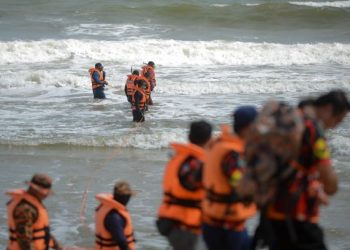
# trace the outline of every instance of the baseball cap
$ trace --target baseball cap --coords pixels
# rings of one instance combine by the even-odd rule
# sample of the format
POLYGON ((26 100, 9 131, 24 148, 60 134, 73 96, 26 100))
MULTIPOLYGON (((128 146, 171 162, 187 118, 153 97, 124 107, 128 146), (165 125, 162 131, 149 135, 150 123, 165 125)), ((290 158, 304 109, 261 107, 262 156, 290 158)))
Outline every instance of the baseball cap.
POLYGON ((234 111, 233 116, 233 123, 236 128, 243 128, 251 124, 256 118, 258 113, 257 112, 256 108, 253 106, 240 106, 234 111))
POLYGON ((52 178, 45 174, 41 173, 37 173, 33 175, 30 181, 26 181, 26 184, 40 192, 44 194, 53 194, 52 189, 51 191, 52 183, 52 178))

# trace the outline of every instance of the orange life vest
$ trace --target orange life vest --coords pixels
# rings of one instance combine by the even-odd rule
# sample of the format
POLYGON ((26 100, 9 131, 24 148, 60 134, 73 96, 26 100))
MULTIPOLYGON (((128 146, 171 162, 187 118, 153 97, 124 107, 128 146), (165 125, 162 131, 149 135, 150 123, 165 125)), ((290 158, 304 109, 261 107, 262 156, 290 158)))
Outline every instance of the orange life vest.
POLYGON ((131 102, 132 110, 135 110, 136 109, 135 100, 135 96, 136 92, 140 92, 142 95, 142 99, 140 101, 139 106, 142 111, 145 107, 146 103, 147 100, 146 95, 143 89, 137 86, 135 88, 134 94, 133 92, 131 102))
POLYGON ((135 89, 135 81, 138 77, 138 75, 134 75, 132 74, 127 76, 126 85, 127 91, 127 95, 130 96, 132 95, 135 89))
POLYGON ((118 214, 122 216, 126 223, 124 229, 124 233, 127 240, 129 249, 134 250, 135 248, 135 241, 133 232, 132 221, 130 215, 125 206, 113 199, 113 195, 105 193, 101 193, 96 195, 96 199, 101 202, 100 203, 96 210, 95 218, 96 242, 95 249, 112 250, 119 250, 118 243, 112 240, 112 237, 109 231, 105 228, 104 223, 106 216, 113 210, 117 210, 118 214))
POLYGON ((150 96, 151 90, 151 85, 150 81, 144 76, 142 75, 138 77, 138 80, 142 80, 146 82, 147 86, 146 90, 145 88, 144 91, 144 92, 146 95, 147 103, 148 101, 150 96))
POLYGON ((202 148, 193 144, 178 144, 174 143, 170 146, 175 152, 174 157, 169 162, 164 173, 163 186, 163 200, 158 212, 158 216, 161 218, 166 218, 174 220, 178 222, 187 229, 199 234, 202 220, 202 216, 200 204, 204 196, 204 191, 201 189, 194 191, 188 190, 180 184, 179 175, 180 168, 186 159, 191 156, 196 158, 204 162, 205 154, 202 148))
MULTIPOLYGON (((318 192, 323 192, 323 188, 321 183, 318 179, 318 175, 316 169, 314 168, 307 170, 294 161, 292 165, 295 169, 296 172, 292 182, 285 187, 283 187, 285 193, 283 193, 281 198, 287 200, 277 200, 268 206, 267 213, 268 218, 276 220, 284 220, 288 218, 297 220, 298 221, 306 221, 317 224, 319 220, 319 204, 317 200, 318 192)), ((281 191, 282 187, 278 189, 281 191)))
POLYGON ((32 243, 34 246, 35 250, 45 250, 50 248, 48 247, 53 245, 50 235, 49 220, 47 211, 43 204, 35 197, 31 195, 24 190, 19 189, 6 192, 7 195, 11 196, 11 199, 7 205, 9 234, 10 234, 7 249, 10 250, 21 250, 21 249, 17 241, 16 228, 15 221, 13 216, 15 208, 20 202, 24 201, 29 203, 36 209, 38 213, 38 217, 33 226, 33 234, 32 243))
POLYGON ((244 144, 241 139, 232 135, 227 129, 222 131, 222 134, 215 140, 213 142, 208 152, 204 169, 203 178, 203 183, 206 193, 202 205, 203 215, 203 219, 206 223, 211 224, 226 225, 231 227, 236 230, 240 230, 244 229, 246 220, 256 214, 256 205, 252 203, 248 204, 244 204, 238 200, 233 199, 234 191, 230 185, 227 178, 224 174, 221 165, 223 158, 229 151, 234 151, 242 155, 244 148, 244 144))
MULTIPOLYGON (((307 221, 313 223, 318 223, 319 219, 319 210, 320 204, 317 197, 323 190, 322 184, 318 179, 318 174, 317 165, 313 164, 313 159, 310 159, 303 164, 308 165, 308 169, 296 161, 290 163, 295 170, 295 173, 291 181, 280 187, 278 191, 283 193, 279 194, 273 203, 268 206, 267 215, 270 219, 281 220, 285 220, 287 217, 299 221, 307 221)), ((310 134, 308 140, 312 143, 316 143, 316 127, 312 120, 305 118, 304 122, 305 128, 307 128, 310 134)), ((302 144, 301 151, 306 150, 308 156, 312 157, 313 152, 309 149, 307 145, 302 144)))
POLYGON ((156 80, 155 73, 154 69, 150 66, 148 65, 146 65, 142 67, 141 75, 147 78, 151 85, 154 87, 156 86, 156 80))
POLYGON ((102 86, 101 84, 96 83, 92 76, 93 76, 94 72, 97 72, 99 75, 99 80, 101 81, 105 80, 103 78, 103 71, 99 71, 94 67, 93 67, 89 69, 89 72, 91 80, 92 85, 92 89, 95 89, 102 86))

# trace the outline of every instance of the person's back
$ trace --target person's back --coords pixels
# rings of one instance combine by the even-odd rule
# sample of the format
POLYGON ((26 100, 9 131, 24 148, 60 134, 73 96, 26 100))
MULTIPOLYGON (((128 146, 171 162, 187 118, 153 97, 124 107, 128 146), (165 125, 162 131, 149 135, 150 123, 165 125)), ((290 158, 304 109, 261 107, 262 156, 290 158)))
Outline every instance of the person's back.
POLYGON ((256 112, 255 108, 248 106, 244 106, 237 109, 234 114, 234 124, 233 128, 236 133, 236 135, 230 133, 229 128, 225 127, 220 136, 213 141, 208 151, 203 176, 203 184, 206 191, 205 197, 202 203, 204 225, 203 226, 203 236, 209 250, 222 249, 224 250, 233 249, 241 250, 249 248, 250 240, 245 225, 247 219, 254 216, 256 212, 255 204, 251 203, 244 203, 237 194, 235 190, 243 174, 245 166, 242 163, 242 156, 244 148, 244 139, 249 132, 250 126, 253 122, 256 116, 256 112))
POLYGON ((95 222, 95 232, 96 238, 95 242, 96 244, 95 249, 116 250, 135 250, 135 241, 131 217, 126 207, 130 198, 134 193, 130 188, 129 184, 125 182, 117 182, 114 187, 113 194, 103 193, 97 194, 96 198, 100 203, 96 209, 95 222))
POLYGON ((144 81, 137 79, 135 82, 136 86, 133 94, 131 100, 131 105, 133 117, 133 121, 136 122, 144 122, 145 120, 144 113, 146 106, 147 98, 144 89, 146 88, 146 84, 144 81))
POLYGON ((139 72, 138 70, 134 70, 131 75, 127 75, 127 77, 124 90, 127 97, 128 102, 132 103, 131 102, 132 96, 135 90, 135 80, 137 80, 139 76, 139 72))
POLYGON ((174 250, 190 250, 195 249, 201 229, 201 220, 202 216, 200 204, 205 192, 202 188, 202 169, 204 161, 205 153, 204 149, 211 137, 212 130, 211 125, 204 121, 192 122, 189 135, 190 144, 179 144, 175 143, 171 144, 174 154, 166 167, 163 180, 163 200, 158 212, 158 216, 157 225, 159 230, 162 235, 166 236, 170 244, 174 250), (178 240, 181 237, 181 241, 178 240))
POLYGON ((156 85, 155 64, 153 61, 149 61, 147 64, 142 67, 141 76, 145 77, 148 81, 150 85, 149 86, 149 92, 148 103, 149 105, 153 105, 153 101, 151 95, 151 90, 152 92, 156 85))

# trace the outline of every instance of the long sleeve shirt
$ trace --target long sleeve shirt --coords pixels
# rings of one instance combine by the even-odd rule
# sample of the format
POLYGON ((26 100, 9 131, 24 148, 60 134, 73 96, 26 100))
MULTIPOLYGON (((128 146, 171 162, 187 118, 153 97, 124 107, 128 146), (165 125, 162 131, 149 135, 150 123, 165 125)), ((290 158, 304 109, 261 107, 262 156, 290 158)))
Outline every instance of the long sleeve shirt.
POLYGON ((95 71, 92 76, 92 77, 97 84, 101 84, 103 87, 105 83, 105 78, 106 74, 103 70, 103 79, 101 82, 99 78, 99 73, 95 71))
POLYGON ((127 239, 124 233, 124 228, 126 224, 126 222, 120 215, 117 211, 113 210, 106 216, 104 223, 106 229, 111 233, 113 241, 117 242, 120 249, 121 250, 129 250, 128 246, 127 239))

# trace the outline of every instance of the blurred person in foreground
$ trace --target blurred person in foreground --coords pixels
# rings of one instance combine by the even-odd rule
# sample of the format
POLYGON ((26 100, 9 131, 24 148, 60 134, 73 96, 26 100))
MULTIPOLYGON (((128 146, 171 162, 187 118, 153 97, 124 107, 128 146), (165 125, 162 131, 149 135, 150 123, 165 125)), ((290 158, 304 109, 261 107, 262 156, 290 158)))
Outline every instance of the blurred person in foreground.
POLYGON ((247 220, 256 214, 256 207, 254 203, 245 201, 236 193, 236 189, 245 171, 245 166, 243 158, 245 141, 250 132, 251 127, 257 115, 256 109, 252 106, 241 106, 234 111, 232 128, 234 132, 233 134, 228 127, 224 127, 222 132, 211 144, 208 150, 203 176, 203 183, 205 194, 202 204, 203 216, 203 236, 206 244, 209 250, 249 250, 251 240, 248 234, 245 224, 247 220))
POLYGON ((204 196, 204 190, 202 184, 202 174, 205 155, 205 149, 211 138, 212 128, 210 124, 205 121, 196 121, 191 123, 188 137, 190 142, 186 144, 171 143, 171 147, 174 151, 174 154, 166 167, 163 180, 163 200, 158 213, 157 227, 161 234, 167 237, 168 241, 174 250, 195 250, 201 230, 202 216, 200 204, 204 196))
POLYGON ((254 181, 245 183, 245 193, 248 186, 253 187, 255 199, 261 211, 260 223, 256 233, 255 248, 266 246, 274 250, 326 250, 322 229, 318 225, 320 204, 328 204, 328 196, 336 194, 338 185, 338 180, 330 160, 330 153, 325 135, 325 130, 335 128, 344 119, 350 108, 350 104, 344 92, 336 90, 321 95, 313 101, 301 102, 298 111, 287 104, 279 102, 270 102, 265 105, 255 125, 255 130, 248 141, 246 150, 249 169, 248 179, 254 181))
POLYGON ((46 209, 42 202, 45 199, 52 193, 51 189, 52 185, 52 179, 45 174, 37 173, 30 179, 32 180, 25 182, 29 185, 27 190, 19 189, 6 192, 12 199, 7 203, 9 233, 10 233, 7 249, 10 250, 37 250, 54 249, 61 250, 62 248, 50 233, 50 228, 49 217, 46 209))
POLYGON ((95 249, 112 250, 135 250, 135 241, 131 217, 126 207, 131 197, 137 193, 131 189, 130 185, 127 182, 121 181, 115 184, 113 194, 105 193, 96 194, 96 198, 100 203, 96 209, 95 220, 95 244, 96 242, 95 249))

